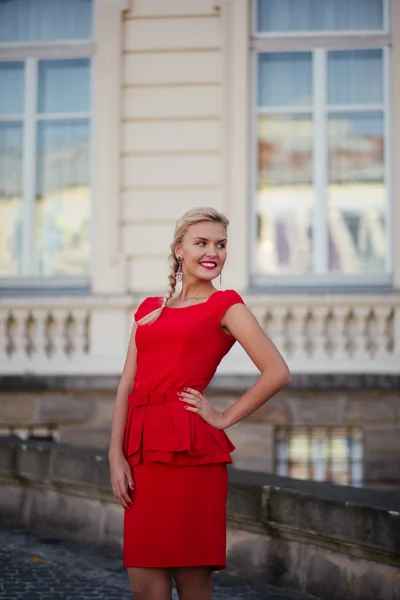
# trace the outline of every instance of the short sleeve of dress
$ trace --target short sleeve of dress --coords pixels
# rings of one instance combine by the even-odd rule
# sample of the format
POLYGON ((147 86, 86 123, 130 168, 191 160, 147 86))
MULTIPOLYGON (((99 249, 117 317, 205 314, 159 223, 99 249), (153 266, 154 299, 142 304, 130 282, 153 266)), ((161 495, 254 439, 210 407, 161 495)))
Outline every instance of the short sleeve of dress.
POLYGON ((230 307, 236 304, 245 304, 243 299, 236 291, 232 290, 227 290, 220 294, 220 298, 218 300, 217 316, 218 322, 218 328, 220 333, 226 338, 232 341, 234 338, 226 333, 221 326, 221 320, 223 316, 230 307))
POLYGON ((134 314, 134 319, 136 323, 141 319, 151 312, 155 310, 159 307, 160 303, 160 299, 157 297, 149 297, 142 301, 136 310, 134 314))

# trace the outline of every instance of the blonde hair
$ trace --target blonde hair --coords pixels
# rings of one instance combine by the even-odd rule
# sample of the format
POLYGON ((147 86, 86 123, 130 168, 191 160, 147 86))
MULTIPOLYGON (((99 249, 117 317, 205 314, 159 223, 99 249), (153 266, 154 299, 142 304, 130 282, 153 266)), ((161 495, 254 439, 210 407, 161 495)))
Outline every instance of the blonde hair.
POLYGON ((175 229, 173 241, 170 246, 171 252, 168 258, 170 267, 169 280, 169 285, 168 290, 162 301, 161 306, 138 321, 136 325, 141 325, 148 324, 154 321, 159 317, 169 301, 172 297, 175 291, 176 285, 176 274, 179 264, 175 252, 176 246, 181 243, 190 226, 205 221, 223 224, 227 229, 229 222, 225 215, 210 207, 203 208, 194 208, 188 211, 177 221, 175 229))

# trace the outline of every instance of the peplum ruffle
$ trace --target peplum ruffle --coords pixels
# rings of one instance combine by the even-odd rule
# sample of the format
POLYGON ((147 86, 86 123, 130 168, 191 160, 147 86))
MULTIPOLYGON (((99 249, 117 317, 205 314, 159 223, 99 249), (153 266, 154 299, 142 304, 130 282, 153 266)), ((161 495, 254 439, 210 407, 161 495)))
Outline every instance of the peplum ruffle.
POLYGON ((199 415, 184 409, 184 403, 180 401, 177 395, 178 390, 171 390, 161 393, 150 393, 134 390, 129 396, 129 405, 124 442, 124 454, 130 465, 134 466, 142 462, 161 462, 168 463, 178 466, 186 466, 221 463, 232 463, 231 453, 235 447, 225 432, 217 429, 204 421, 199 415))

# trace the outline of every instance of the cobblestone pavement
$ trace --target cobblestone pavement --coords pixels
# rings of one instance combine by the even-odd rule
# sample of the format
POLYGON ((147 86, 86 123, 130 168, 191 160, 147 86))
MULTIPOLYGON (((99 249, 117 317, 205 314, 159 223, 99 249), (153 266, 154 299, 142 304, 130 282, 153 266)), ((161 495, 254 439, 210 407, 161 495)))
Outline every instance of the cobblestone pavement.
MULTIPOLYGON (((118 555, 104 549, 100 550, 55 538, 0 526, 0 598, 10 600, 133 600, 129 590, 126 571, 121 565, 121 560, 118 555)), ((300 600, 298 596, 293 596, 271 589, 260 588, 221 573, 214 575, 213 600, 300 600)), ((176 591, 173 600, 177 600, 176 591)))

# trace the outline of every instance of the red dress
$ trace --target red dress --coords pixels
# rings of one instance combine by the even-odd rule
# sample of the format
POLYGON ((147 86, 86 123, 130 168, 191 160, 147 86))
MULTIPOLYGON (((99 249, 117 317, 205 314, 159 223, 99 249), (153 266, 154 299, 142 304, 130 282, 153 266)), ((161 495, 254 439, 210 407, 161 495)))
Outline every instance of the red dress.
MULTIPOLYGON (((221 328, 221 318, 230 306, 244 301, 234 290, 214 292, 206 302, 182 308, 165 308, 157 320, 147 325, 138 326, 136 333, 137 369, 129 404, 124 443, 124 454, 132 468, 136 490, 130 493, 133 501, 129 509, 124 511, 124 534, 123 563, 125 567, 160 567, 209 566, 213 569, 223 569, 226 565, 226 530, 227 464, 232 462, 230 454, 235 448, 226 433, 211 426, 198 415, 184 409, 185 403, 179 400, 177 393, 185 387, 191 387, 202 392, 209 384, 219 364, 236 340, 221 328)), ((151 297, 142 302, 135 314, 136 321, 160 306, 161 297, 151 297)))

